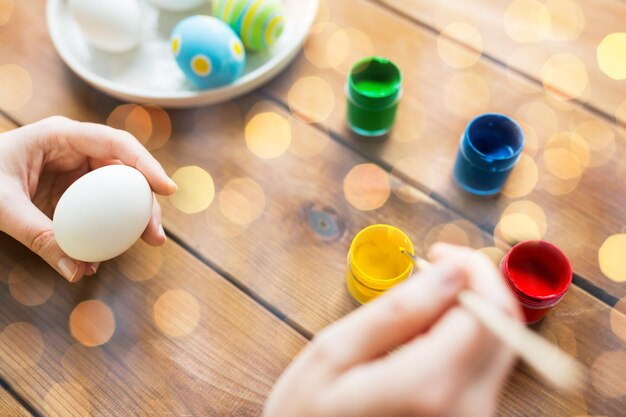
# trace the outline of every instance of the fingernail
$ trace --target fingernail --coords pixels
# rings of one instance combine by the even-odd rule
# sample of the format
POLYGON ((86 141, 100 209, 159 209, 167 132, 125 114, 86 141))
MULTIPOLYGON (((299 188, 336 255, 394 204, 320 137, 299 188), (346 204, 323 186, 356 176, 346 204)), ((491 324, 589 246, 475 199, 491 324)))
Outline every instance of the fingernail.
POLYGON ((67 258, 62 258, 57 265, 58 269, 62 276, 70 282, 73 282, 78 271, 78 267, 75 262, 67 258))
POLYGON ((169 188, 170 194, 173 194, 177 192, 178 188, 177 184, 171 179, 169 179, 169 188))
POLYGON ((96 262, 98 263, 92 263, 90 266, 90 268, 94 275, 95 274, 96 274, 98 269, 100 265, 100 262, 96 262))
POLYGON ((164 229, 162 225, 160 225, 159 228, 159 232, 160 236, 164 239, 168 238, 167 237, 165 233, 164 229))

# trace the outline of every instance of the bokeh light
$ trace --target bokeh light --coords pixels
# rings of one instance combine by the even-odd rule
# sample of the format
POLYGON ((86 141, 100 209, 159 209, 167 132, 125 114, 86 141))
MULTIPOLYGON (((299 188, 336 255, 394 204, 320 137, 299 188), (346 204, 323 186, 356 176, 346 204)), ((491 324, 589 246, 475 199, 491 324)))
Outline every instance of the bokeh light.
POLYGON ((339 29, 331 36, 327 45, 327 60, 329 65, 338 72, 345 75, 348 74, 355 61, 364 57, 373 55, 373 48, 371 39, 367 34, 355 28, 348 28, 344 29, 339 29))
POLYGON ((210 174, 198 166, 187 166, 178 169, 171 177, 178 186, 178 191, 168 198, 172 205, 182 212, 189 214, 198 213, 208 208, 215 196, 215 189, 213 180, 210 174))
MULTIPOLYGON (((525 103, 520 106, 515 113, 515 119, 525 124, 524 129, 525 134, 528 134, 528 129, 525 127, 529 127, 535 132, 535 136, 539 135, 543 136, 547 135, 548 136, 556 132, 559 128, 558 118, 555 111, 543 101, 539 100, 529 102, 525 103)), ((537 146, 541 146, 540 142, 537 146)))
POLYGON ((155 150, 164 146, 170 138, 172 131, 171 121, 167 112, 158 106, 150 105, 123 104, 116 107, 109 115, 106 122, 110 126, 117 129, 126 130, 134 136, 149 150, 155 150))
POLYGON ((505 12, 504 19, 505 30, 509 37, 518 42, 527 43, 541 41, 549 34, 551 22, 550 19, 550 12, 544 3, 538 0, 515 0, 510 3, 505 12))
POLYGON ((432 244, 439 242, 447 243, 466 247, 470 245, 469 237, 461 227, 453 223, 449 223, 433 227, 424 240, 425 253, 432 244))
POLYGON ((13 267, 9 273, 8 278, 9 290, 13 298, 18 302, 27 306, 35 306, 43 304, 53 295, 55 286, 55 281, 59 278, 56 272, 47 265, 42 262, 29 260, 31 261, 19 263, 13 267))
POLYGON ((618 303, 611 309, 610 316, 610 322, 611 328, 614 334, 620 338, 626 344, 626 297, 624 297, 618 301, 618 303))
POLYGON ((546 232, 547 228, 547 220, 544 211, 536 203, 526 200, 522 200, 511 203, 503 212, 499 221, 494 230, 494 237, 498 240, 504 241, 511 246, 521 241, 542 239, 546 232))
POLYGON ((86 347, 78 343, 72 345, 66 350, 61 359, 60 363, 63 370, 66 374, 68 380, 73 380, 86 387, 97 387, 101 382, 105 380, 109 372, 110 361, 106 354, 100 348, 86 347), (85 369, 90 370, 85 373, 85 369))
POLYGON ((604 275, 613 281, 620 282, 626 282, 626 233, 621 233, 619 234, 615 234, 607 238, 600 248, 598 254, 599 267, 604 275))
MULTIPOLYGON (((428 184, 431 190, 442 190, 450 176, 442 175, 440 167, 450 163, 447 156, 443 153, 438 155, 434 154, 430 154, 418 153, 418 156, 409 156, 399 159, 394 165, 392 169, 392 175, 401 178, 419 178, 423 183, 428 184)), ((399 187, 408 193, 396 192, 401 190, 396 187, 392 190, 402 199, 410 203, 423 200, 423 195, 410 186, 401 186, 399 187), (407 194, 402 198, 401 194, 407 194)))
POLYGON ((398 142, 414 142, 420 139, 426 128, 428 123, 427 112, 426 107, 416 99, 407 95, 402 100, 402 107, 405 111, 399 111, 396 117, 396 121, 393 129, 391 132, 391 139, 398 142))
POLYGON ((103 345, 109 341, 115 332, 116 324, 114 315, 109 306, 100 300, 93 299, 80 302, 74 309, 70 315, 69 322, 70 331, 75 340, 85 346, 91 347, 103 345))
POLYGON ((493 246, 491 247, 485 247, 477 250, 478 253, 482 253, 484 255, 493 263, 496 268, 498 268, 503 257, 505 256, 506 252, 500 248, 493 246))
POLYGON ((292 86, 288 93, 288 103, 292 114, 301 120, 310 123, 320 123, 327 119, 335 107, 335 98, 333 89, 328 82, 319 77, 313 76, 299 78, 292 86))
POLYGON ((541 70, 541 77, 544 88, 549 91, 568 100, 581 97, 589 87, 589 79, 584 62, 572 54, 565 53, 561 54, 557 54, 549 58, 543 66, 541 70))
POLYGON ((481 35, 477 28, 465 22, 454 22, 445 26, 437 38, 437 48, 439 56, 446 64, 453 68, 466 68, 471 66, 479 60, 483 50, 483 40, 481 35))
POLYGON ((561 179, 572 179, 580 177, 589 164, 590 160, 590 156, 589 147, 586 140, 581 136, 574 132, 566 131, 561 131, 551 136, 545 144, 543 155, 543 161, 547 169, 554 175, 561 179))
POLYGON ((190 334, 196 327, 200 318, 200 306, 197 300, 193 295, 186 291, 181 289, 169 290, 162 294, 154 304, 153 315, 155 323, 161 332, 170 337, 180 337, 190 334))
POLYGON ((312 129, 305 126, 306 123, 296 118, 291 121, 291 123, 294 134, 289 148, 289 152, 301 158, 310 158, 318 155, 324 151, 329 143, 330 139, 330 134, 327 128, 319 124, 316 129, 312 129))
POLYGON ((29 323, 22 322, 8 324, 0 334, 0 352, 3 362, 13 369, 17 370, 30 368, 36 366, 40 360, 44 352, 44 342, 42 334, 36 327, 29 323))
POLYGON ((14 8, 14 4, 13 0, 0 0, 0 26, 7 24, 11 17, 14 8))
POLYGON ((0 107, 5 111, 13 111, 18 110, 25 106, 32 97, 33 89, 32 80, 29 71, 19 65, 13 64, 0 65, 0 91, 0 107))
POLYGON ((606 122, 597 119, 581 122, 575 127, 574 132, 585 140, 590 152, 589 167, 598 167, 606 164, 613 158, 616 149, 615 134, 611 126, 606 122))
POLYGON ((542 189, 554 195, 563 195, 572 192, 579 184, 583 174, 590 161, 590 155, 588 146, 586 140, 581 136, 573 132, 567 131, 562 131, 552 135, 545 145, 543 153, 540 160, 541 165, 539 182, 542 189))
POLYGON ((448 110, 453 114, 464 119, 470 119, 476 115, 485 112, 490 102, 490 92, 488 84, 482 76, 471 72, 467 72, 454 75, 446 82, 444 89, 444 101, 448 110))
POLYGON ((536 185, 538 180, 538 169, 533 159, 524 153, 522 153, 516 165, 501 192, 505 196, 509 198, 517 198, 525 196, 532 192, 536 185))
POLYGON ((249 178, 239 178, 229 181, 223 188, 219 195, 219 204, 222 215, 234 224, 243 225, 247 225, 257 220, 262 214, 265 208, 266 200, 264 192, 261 186, 253 180, 249 178))
POLYGON ((572 41, 578 39, 585 28, 585 15, 583 9, 577 1, 573 0, 546 0, 545 5, 550 14, 550 38, 561 41, 572 41))
POLYGON ((387 201, 390 195, 391 191, 389 175, 381 168, 377 165, 372 163, 365 163, 353 167, 348 173, 344 179, 343 184, 343 189, 345 198, 353 207, 364 211, 373 210, 382 207, 387 201))
POLYGON ((534 128, 530 125, 524 121, 518 120, 517 121, 521 128, 524 134, 524 146, 522 152, 530 157, 534 157, 539 149, 539 140, 536 132, 534 128))
POLYGON ((529 81, 516 72, 523 71, 528 68, 540 68, 544 65, 548 58, 548 54, 541 49, 533 46, 527 46, 515 49, 512 53, 507 55, 506 59, 507 69, 507 79, 513 88, 519 92, 525 94, 535 94, 542 90, 534 83, 529 81))
POLYGON ((594 388, 603 396, 609 398, 617 398, 626 395, 626 378, 623 377, 626 375, 626 352, 620 350, 603 352, 599 355, 594 362, 591 369, 591 382, 594 388))
POLYGON ((67 417, 70 409, 72 417, 89 417, 91 414, 91 404, 89 399, 90 395, 86 391, 80 384, 73 382, 65 382, 61 383, 55 383, 47 392, 44 398, 43 408, 45 416, 54 417, 67 417))
POLYGON ((146 281, 156 276, 160 270, 163 264, 163 251, 161 247, 152 246, 140 239, 126 252, 115 260, 119 271, 127 278, 132 281, 146 281))
POLYGON ((433 226, 426 236, 423 241, 423 253, 427 253, 432 245, 438 242, 447 243, 467 247, 483 246, 482 233, 479 228, 472 223, 466 220, 456 220, 448 223, 440 224, 433 226))
POLYGON ((304 55, 309 62, 318 68, 323 69, 333 68, 329 60, 328 46, 335 33, 341 29, 333 23, 324 22, 316 24, 312 28, 310 36, 303 46, 304 55))
POLYGON ((275 112, 264 112, 253 115, 247 123, 245 129, 245 138, 248 149, 257 156, 263 159, 269 159, 276 158, 284 154, 290 146, 292 134, 290 125, 287 119, 281 115, 275 112))
POLYGON ((626 79, 626 33, 611 33, 604 38, 597 47, 597 59, 599 68, 609 77, 616 80, 621 80, 626 79))

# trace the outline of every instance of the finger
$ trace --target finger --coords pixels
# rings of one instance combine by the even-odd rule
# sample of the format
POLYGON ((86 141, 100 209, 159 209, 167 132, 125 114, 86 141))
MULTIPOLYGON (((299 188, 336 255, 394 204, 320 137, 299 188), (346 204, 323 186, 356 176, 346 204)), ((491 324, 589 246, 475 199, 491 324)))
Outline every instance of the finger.
POLYGON ((52 221, 28 200, 24 197, 18 195, 11 200, 11 210, 3 210, 0 216, 3 220, 2 229, 42 258, 66 279, 70 282, 77 282, 85 275, 87 264, 72 259, 63 252, 55 240, 52 221))
POLYGON ((327 400, 331 403, 340 403, 342 398, 348 398, 357 393, 362 400, 352 403, 346 415, 353 416, 367 415, 373 410, 379 411, 370 415, 383 415, 388 414, 409 415, 432 416, 447 415, 445 409, 451 409, 463 389, 472 383, 471 378, 477 371, 486 365, 496 346, 496 342, 471 315, 459 307, 453 307, 426 333, 416 338, 394 353, 350 370, 337 379, 327 400))
POLYGON ((147 243, 153 246, 159 246, 165 243, 166 239, 165 232, 162 225, 162 220, 161 209, 159 203, 155 197, 153 200, 153 212, 147 227, 142 235, 142 239, 147 243))
POLYGON ((68 146, 72 149, 89 157, 102 160, 115 159, 121 160, 124 164, 135 168, 142 172, 156 193, 164 195, 173 194, 177 188, 176 184, 169 178, 160 164, 131 134, 125 131, 98 124, 72 121, 64 118, 50 118, 39 123, 49 123, 46 127, 51 130, 52 137, 56 137, 59 147, 68 146))
POLYGON ((464 275, 460 266, 448 263, 440 262, 427 271, 420 272, 416 276, 321 332, 315 340, 312 352, 320 351, 324 352, 329 351, 334 366, 347 368, 353 365, 379 356, 423 332, 435 322, 443 312, 456 302, 456 296, 465 284, 464 275))
POLYGON ((96 274, 100 265, 100 262, 95 262, 97 263, 91 263, 87 264, 85 275, 88 276, 92 276, 96 274))
POLYGON ((491 261, 483 254, 469 248, 440 243, 434 244, 429 252, 429 258, 436 261, 444 259, 449 262, 453 262, 458 265, 462 265, 467 273, 468 280, 470 289, 481 295, 514 317, 521 319, 522 313, 518 303, 504 280, 491 261))

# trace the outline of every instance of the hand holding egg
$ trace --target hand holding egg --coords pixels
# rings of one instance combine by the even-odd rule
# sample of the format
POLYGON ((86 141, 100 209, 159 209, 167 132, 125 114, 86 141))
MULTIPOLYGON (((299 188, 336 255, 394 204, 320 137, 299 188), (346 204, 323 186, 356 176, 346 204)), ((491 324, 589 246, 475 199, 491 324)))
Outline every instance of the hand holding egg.
POLYGON ((160 245, 166 241, 161 224, 160 206, 152 198, 152 191, 162 195, 172 194, 177 187, 149 152, 129 133, 98 124, 76 122, 62 117, 52 117, 0 135, 0 197, 0 230, 15 238, 40 256, 70 282, 76 282, 86 275, 94 275, 101 261, 117 255, 129 247, 140 235, 150 245, 160 245), (55 223, 50 219, 56 207, 55 223))

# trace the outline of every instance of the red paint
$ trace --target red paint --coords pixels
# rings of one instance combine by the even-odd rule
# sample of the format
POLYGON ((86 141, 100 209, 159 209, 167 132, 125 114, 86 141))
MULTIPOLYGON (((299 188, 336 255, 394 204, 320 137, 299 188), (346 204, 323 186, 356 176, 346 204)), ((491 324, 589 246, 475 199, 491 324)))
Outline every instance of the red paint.
POLYGON ((514 246, 503 259, 500 268, 501 272, 523 308, 527 323, 533 323, 538 321, 555 305, 560 301, 571 284, 572 276, 571 266, 565 254, 555 246, 545 241, 525 241, 514 246))

